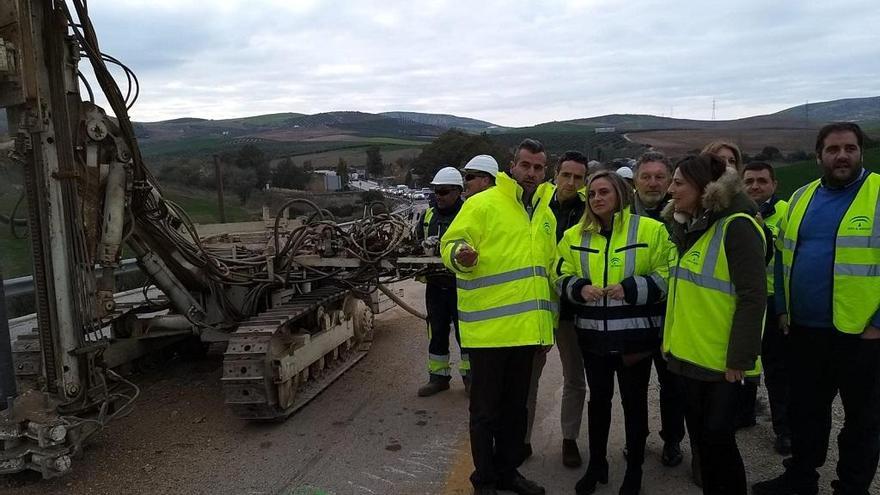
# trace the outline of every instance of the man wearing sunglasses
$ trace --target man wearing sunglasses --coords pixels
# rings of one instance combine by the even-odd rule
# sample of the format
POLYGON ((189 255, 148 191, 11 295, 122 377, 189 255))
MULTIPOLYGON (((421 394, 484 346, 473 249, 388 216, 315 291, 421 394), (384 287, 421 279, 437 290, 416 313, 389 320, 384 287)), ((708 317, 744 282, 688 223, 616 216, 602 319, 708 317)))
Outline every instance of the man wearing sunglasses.
POLYGON ((498 173, 498 165, 496 161, 492 156, 486 155, 477 155, 468 162, 464 168, 464 195, 467 199, 495 185, 495 179, 498 173))
MULTIPOLYGON (((431 396, 450 388, 451 372, 449 361, 450 325, 454 326, 456 338, 461 348, 458 318, 455 275, 445 269, 425 276, 426 287, 425 294, 429 341, 428 367, 429 381, 418 389, 418 396, 423 397, 431 396)), ((460 172, 452 167, 444 167, 437 172, 431 183, 434 194, 434 204, 427 209, 422 218, 422 228, 418 233, 424 247, 434 255, 439 255, 439 247, 440 239, 458 213, 463 203, 461 196, 463 186, 460 172)), ((470 366, 467 352, 462 348, 459 370, 467 392, 471 389, 469 376, 470 366)))

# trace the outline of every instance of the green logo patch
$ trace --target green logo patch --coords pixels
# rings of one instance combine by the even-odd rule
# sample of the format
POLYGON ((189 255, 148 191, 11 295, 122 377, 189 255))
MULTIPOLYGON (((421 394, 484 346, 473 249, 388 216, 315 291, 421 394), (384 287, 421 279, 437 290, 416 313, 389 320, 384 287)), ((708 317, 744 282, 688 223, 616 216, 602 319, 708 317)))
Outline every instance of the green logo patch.
POLYGON ((701 258, 701 253, 698 251, 692 251, 686 255, 685 260, 687 263, 694 264, 698 264, 701 258))
POLYGON ((865 231, 870 230, 872 221, 869 217, 864 215, 860 215, 849 219, 848 223, 847 230, 852 231, 865 231))
POLYGON ((545 233, 549 235, 550 234, 552 229, 550 224, 549 221, 545 221, 543 226, 544 228, 545 233))
POLYGON ((610 263, 612 267, 620 267, 622 263, 620 258, 618 257, 613 257, 612 259, 611 257, 610 263))

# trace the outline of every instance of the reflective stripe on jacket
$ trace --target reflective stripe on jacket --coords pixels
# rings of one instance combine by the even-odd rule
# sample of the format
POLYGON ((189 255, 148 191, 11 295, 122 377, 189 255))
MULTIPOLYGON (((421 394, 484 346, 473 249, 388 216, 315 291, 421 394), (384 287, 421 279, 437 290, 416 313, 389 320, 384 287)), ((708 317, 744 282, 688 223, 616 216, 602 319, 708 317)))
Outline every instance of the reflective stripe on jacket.
MULTIPOLYGON (((779 235, 780 229, 780 225, 782 221, 788 213, 788 202, 779 199, 773 206, 775 210, 772 215, 764 219, 764 223, 773 235, 772 243, 774 246, 779 235)), ((767 273, 767 290, 768 296, 774 295, 774 270, 775 260, 771 260, 768 264, 767 273)), ((767 243, 770 244, 770 238, 767 243)))
MULTIPOLYGON (((727 354, 737 300, 735 289, 732 283, 725 247, 725 239, 730 222, 736 218, 748 218, 764 240, 763 230, 753 217, 744 213, 735 213, 715 221, 684 254, 679 256, 677 250, 672 250, 667 308, 663 340, 663 350, 677 359, 706 369, 724 373, 727 368, 727 354)), ((749 377, 760 375, 761 366, 759 357, 754 368, 746 373, 749 377)))

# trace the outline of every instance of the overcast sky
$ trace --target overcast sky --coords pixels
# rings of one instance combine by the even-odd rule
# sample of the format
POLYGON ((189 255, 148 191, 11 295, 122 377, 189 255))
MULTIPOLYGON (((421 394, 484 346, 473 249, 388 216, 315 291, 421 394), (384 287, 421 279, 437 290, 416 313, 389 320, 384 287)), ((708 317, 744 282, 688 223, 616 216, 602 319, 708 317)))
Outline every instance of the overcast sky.
POLYGON ((513 126, 615 113, 646 113, 684 118, 711 119, 714 98, 718 120, 773 112, 806 102, 880 95, 880 8, 876 0, 743 0, 727 2, 632 1, 580 0, 537 2, 476 0, 451 1, 189 0, 90 0, 89 6, 102 50, 130 65, 141 81, 141 95, 131 113, 135 120, 150 121, 181 117, 228 118, 282 112, 314 113, 338 110, 374 112, 397 110, 455 114, 513 126))

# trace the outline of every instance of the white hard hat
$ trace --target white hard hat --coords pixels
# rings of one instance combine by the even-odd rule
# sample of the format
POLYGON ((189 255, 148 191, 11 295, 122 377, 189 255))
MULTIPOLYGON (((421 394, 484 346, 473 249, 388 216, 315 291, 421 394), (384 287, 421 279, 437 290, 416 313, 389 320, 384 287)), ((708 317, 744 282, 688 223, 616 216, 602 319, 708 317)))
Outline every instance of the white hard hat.
POLYGON ((498 164, 492 156, 486 155, 477 155, 467 162, 468 163, 464 166, 464 170, 468 170, 479 171, 487 173, 496 178, 499 169, 498 164))
POLYGON ((431 185, 454 185, 463 188, 463 182, 461 174, 458 170, 453 167, 444 167, 437 172, 431 182, 431 185))
POLYGON ((627 166, 617 168, 616 172, 617 174, 626 179, 630 179, 632 180, 634 178, 632 169, 627 166))

